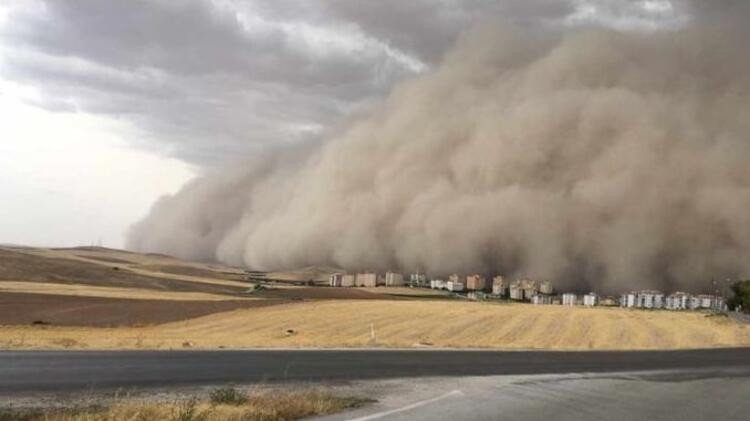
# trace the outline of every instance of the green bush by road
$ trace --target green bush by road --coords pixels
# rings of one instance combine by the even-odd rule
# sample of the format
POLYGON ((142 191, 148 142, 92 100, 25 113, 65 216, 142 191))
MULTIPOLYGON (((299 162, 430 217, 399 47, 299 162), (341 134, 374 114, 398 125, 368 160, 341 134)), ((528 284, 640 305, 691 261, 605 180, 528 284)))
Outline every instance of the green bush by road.
POLYGON ((735 309, 741 306, 742 310, 747 313, 750 313, 750 280, 746 280, 744 281, 739 281, 734 283, 731 288, 734 294, 734 296, 730 299, 728 304, 731 309, 735 309))

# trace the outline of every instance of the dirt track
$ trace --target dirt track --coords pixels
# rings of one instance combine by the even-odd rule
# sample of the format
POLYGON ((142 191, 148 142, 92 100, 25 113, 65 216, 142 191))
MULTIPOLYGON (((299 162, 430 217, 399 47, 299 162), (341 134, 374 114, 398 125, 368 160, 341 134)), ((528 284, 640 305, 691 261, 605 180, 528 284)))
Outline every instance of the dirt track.
POLYGON ((12 293, 0 293, 0 325, 30 325, 36 321, 51 325, 76 326, 92 326, 101 327, 147 325, 183 320, 241 308, 253 308, 269 306, 285 302, 281 300, 189 301, 121 299, 111 298, 12 293))

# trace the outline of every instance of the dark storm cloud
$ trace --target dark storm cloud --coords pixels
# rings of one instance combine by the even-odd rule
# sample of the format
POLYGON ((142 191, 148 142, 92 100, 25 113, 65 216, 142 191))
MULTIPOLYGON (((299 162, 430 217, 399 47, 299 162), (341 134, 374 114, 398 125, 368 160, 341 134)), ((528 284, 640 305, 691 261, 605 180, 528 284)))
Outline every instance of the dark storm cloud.
POLYGON ((354 22, 367 32, 425 60, 433 62, 439 59, 445 51, 446 47, 451 45, 459 34, 475 22, 486 19, 499 19, 518 23, 543 22, 547 19, 558 19, 573 12, 575 8, 572 1, 560 0, 496 1, 486 0, 446 0, 442 1, 420 0, 410 1, 388 0, 375 2, 338 0, 323 3, 326 10, 341 19, 354 22))
POLYGON ((79 111, 109 115, 136 123, 146 135, 139 144, 164 150, 165 144, 174 155, 200 165, 211 165, 273 145, 320 138, 342 118, 384 96, 395 83, 435 66, 461 33, 480 22, 544 26, 552 22, 560 22, 593 4, 609 15, 641 13, 644 1, 522 0, 442 0, 382 1, 348 0, 316 1, 292 0, 114 1, 78 0, 16 2, 0 31, 3 58, 0 73, 1 78, 37 88, 38 94, 27 101, 54 111, 79 111))
POLYGON ((147 2, 54 1, 21 3, 10 14, 1 33, 4 58, 0 74, 3 78, 39 88, 40 97, 31 100, 37 105, 54 110, 77 110, 131 118, 159 140, 170 142, 178 156, 200 164, 219 162, 224 158, 266 143, 291 141, 310 137, 367 98, 383 93, 392 83, 418 70, 421 63, 344 24, 330 29, 316 26, 303 15, 279 16, 270 12, 268 17, 257 13, 266 9, 253 3, 235 5, 210 2, 147 2))

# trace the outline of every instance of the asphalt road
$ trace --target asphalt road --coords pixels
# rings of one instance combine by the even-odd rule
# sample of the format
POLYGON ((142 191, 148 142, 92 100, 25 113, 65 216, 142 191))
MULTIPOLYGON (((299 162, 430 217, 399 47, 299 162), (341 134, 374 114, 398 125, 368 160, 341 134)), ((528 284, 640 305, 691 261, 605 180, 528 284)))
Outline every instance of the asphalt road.
POLYGON ((320 418, 321 421, 355 421, 378 420, 388 421, 481 420, 493 421, 502 420, 527 421, 545 420, 566 421, 631 420, 677 420, 681 421, 726 420, 747 421, 750 411, 750 368, 735 368, 729 370, 715 369, 683 369, 671 371, 623 373, 567 374, 513 376, 456 377, 373 381, 365 382, 370 388, 359 394, 377 399, 374 403, 357 409, 320 418))
POLYGON ((234 351, 122 351, 0 352, 0 394, 39 392, 70 392, 89 389, 163 387, 286 381, 325 381, 416 377, 509 375, 622 372, 631 371, 697 369, 726 369, 750 367, 750 348, 686 351, 624 352, 449 351, 425 350, 316 350, 294 351, 280 350, 234 351))

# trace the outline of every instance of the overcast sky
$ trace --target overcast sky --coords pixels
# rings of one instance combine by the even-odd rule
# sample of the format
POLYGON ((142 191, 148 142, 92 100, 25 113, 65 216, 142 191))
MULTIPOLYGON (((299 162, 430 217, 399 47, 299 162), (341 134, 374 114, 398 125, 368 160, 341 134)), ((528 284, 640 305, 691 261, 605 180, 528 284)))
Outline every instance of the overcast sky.
POLYGON ((205 1, 0 0, 0 243, 59 246, 99 243, 121 248, 127 227, 143 215, 158 196, 176 191, 193 176, 231 161, 235 163, 265 147, 319 140, 350 114, 366 109, 385 95, 397 81, 428 71, 464 31, 479 23, 488 24, 500 19, 538 27, 600 24, 630 30, 649 30, 681 21, 681 11, 667 0, 509 0, 505 1, 397 0, 299 0, 205 1))

